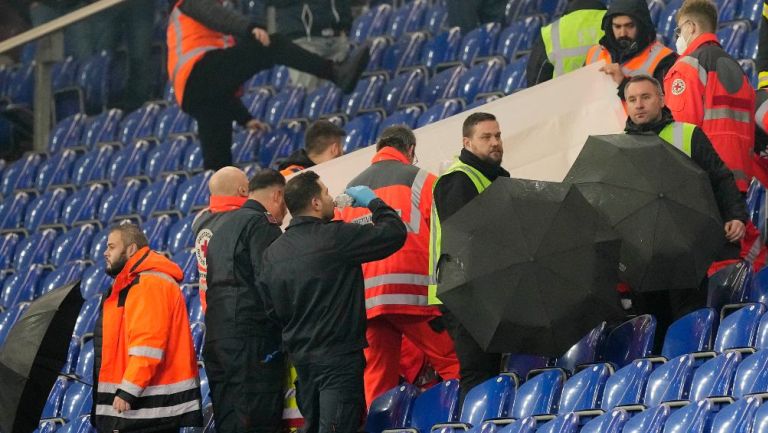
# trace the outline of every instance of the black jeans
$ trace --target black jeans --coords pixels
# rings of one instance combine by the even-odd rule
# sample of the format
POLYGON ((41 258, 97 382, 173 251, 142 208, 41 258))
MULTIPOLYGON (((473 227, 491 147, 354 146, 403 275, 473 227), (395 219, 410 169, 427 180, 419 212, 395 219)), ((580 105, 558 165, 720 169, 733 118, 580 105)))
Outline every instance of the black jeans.
POLYGON ((194 65, 186 84, 183 97, 182 109, 197 120, 205 168, 215 170, 232 164, 231 148, 232 140, 232 121, 243 124, 251 119, 251 115, 236 94, 241 85, 257 73, 280 64, 312 74, 324 79, 332 79, 332 62, 303 49, 281 35, 270 35, 271 43, 268 48, 251 38, 244 38, 231 48, 209 51, 194 65))
POLYGON ((342 356, 315 360, 310 363, 297 363, 295 367, 297 372, 296 395, 298 406, 305 419, 303 433, 355 433, 360 429, 365 408, 365 400, 363 378, 365 358, 362 350, 342 356))
POLYGON ((279 335, 276 340, 256 337, 224 339, 207 342, 204 349, 204 357, 212 398, 216 430, 220 433, 239 433, 244 432, 279 433, 281 428, 283 402, 283 382, 285 375, 285 363, 282 354, 275 355, 269 362, 264 362, 265 358, 280 348, 279 335))
POLYGON ((468 331, 448 309, 441 304, 442 320, 454 343, 456 353, 460 366, 460 403, 462 403, 468 391, 477 385, 499 374, 501 369, 501 354, 484 352, 468 331))

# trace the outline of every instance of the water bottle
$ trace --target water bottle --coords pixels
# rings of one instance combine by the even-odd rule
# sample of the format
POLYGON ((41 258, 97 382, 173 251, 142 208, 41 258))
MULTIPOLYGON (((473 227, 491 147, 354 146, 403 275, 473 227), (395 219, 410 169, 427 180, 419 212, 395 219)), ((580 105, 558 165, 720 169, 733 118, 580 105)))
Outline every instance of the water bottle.
POLYGON ((354 199, 349 195, 345 193, 343 193, 339 195, 334 199, 334 204, 336 208, 341 209, 350 206, 354 203, 354 199))

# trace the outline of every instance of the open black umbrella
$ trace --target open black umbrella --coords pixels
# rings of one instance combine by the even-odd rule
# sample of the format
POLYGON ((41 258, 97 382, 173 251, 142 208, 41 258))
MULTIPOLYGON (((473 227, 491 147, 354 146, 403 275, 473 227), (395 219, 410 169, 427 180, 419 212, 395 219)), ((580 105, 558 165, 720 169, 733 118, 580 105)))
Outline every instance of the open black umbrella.
POLYGON ((559 356, 602 321, 620 318, 622 314, 615 291, 620 243, 617 236, 602 217, 573 186, 564 184, 504 178, 498 178, 490 187, 442 224, 442 244, 438 272, 438 296, 457 317, 484 350, 494 352, 509 352, 553 356, 559 356))
POLYGON ((37 427, 42 410, 55 381, 66 360, 67 351, 76 320, 83 303, 78 282, 56 289, 44 295, 33 302, 11 330, 0 352, 0 383, 2 387, 0 394, 0 430, 4 433, 31 432, 37 427))
POLYGON ((603 214, 622 238, 620 277, 636 291, 647 291, 694 288, 699 286, 708 268, 726 242, 723 226, 708 176, 686 155, 656 136, 618 134, 620 135, 590 136, 580 154, 567 175, 564 181, 574 183, 591 204, 603 214))

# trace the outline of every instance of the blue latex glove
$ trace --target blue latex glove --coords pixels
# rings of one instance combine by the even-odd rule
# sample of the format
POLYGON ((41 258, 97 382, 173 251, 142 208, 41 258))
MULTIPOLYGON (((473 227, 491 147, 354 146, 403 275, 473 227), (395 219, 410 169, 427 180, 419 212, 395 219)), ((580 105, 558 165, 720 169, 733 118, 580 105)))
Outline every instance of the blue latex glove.
POLYGON ((354 186, 346 189, 345 193, 354 199, 352 207, 368 207, 369 203, 373 200, 377 198, 376 194, 367 186, 354 186))

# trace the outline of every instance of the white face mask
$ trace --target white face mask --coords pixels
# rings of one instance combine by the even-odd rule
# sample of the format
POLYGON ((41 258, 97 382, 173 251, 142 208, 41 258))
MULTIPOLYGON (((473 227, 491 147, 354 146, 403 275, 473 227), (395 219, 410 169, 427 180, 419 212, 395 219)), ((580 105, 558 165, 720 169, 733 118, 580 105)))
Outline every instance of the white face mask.
POLYGON ((688 43, 683 35, 681 34, 676 40, 676 49, 677 53, 681 55, 685 52, 688 47, 688 43))

